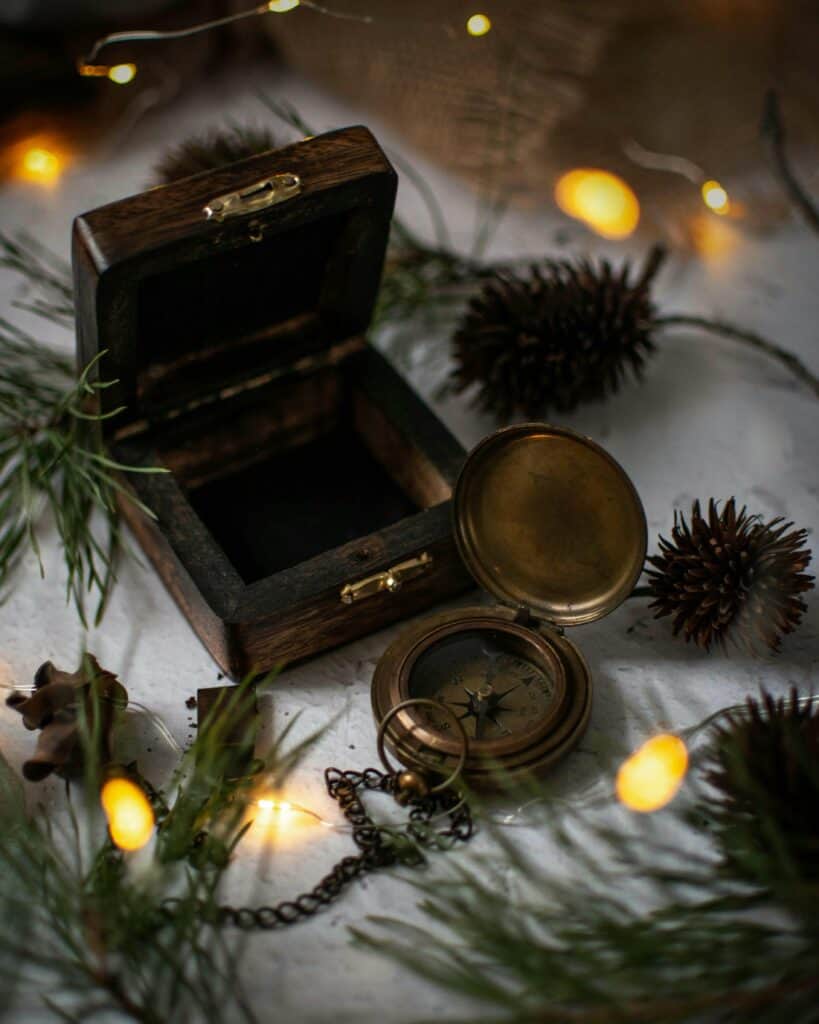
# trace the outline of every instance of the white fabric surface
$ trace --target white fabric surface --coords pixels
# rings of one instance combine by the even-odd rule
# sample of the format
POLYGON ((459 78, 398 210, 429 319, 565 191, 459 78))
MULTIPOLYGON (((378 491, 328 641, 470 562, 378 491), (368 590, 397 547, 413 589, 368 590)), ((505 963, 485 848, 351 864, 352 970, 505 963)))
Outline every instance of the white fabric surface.
MULTIPOLYGON (((653 551, 658 532, 669 533, 675 507, 689 509, 692 498, 735 496, 766 517, 784 515, 814 530, 819 522, 817 400, 775 365, 736 346, 685 330, 661 342, 642 386, 626 386, 618 397, 561 419, 602 443, 627 468, 645 503, 653 551)), ((643 601, 628 602, 608 618, 571 633, 592 666, 596 691, 591 726, 579 749, 557 773, 557 787, 566 798, 594 776, 600 752, 626 751, 656 726, 683 727, 765 685, 782 695, 792 683, 809 690, 817 662, 817 598, 811 593, 805 623, 776 659, 709 657, 671 638, 668 622, 653 623, 643 601), (654 709, 658 695, 664 704, 663 723, 654 709)), ((354 887, 327 913, 290 930, 254 936, 247 945, 246 978, 261 1020, 305 1021, 398 1021, 473 1012, 390 964, 351 947, 346 928, 374 912, 415 919, 415 894, 402 881, 381 876, 354 887)), ((116 151, 74 167, 53 192, 10 183, 0 190, 0 228, 25 230, 67 257, 71 219, 86 209, 140 190, 149 183, 154 162, 168 144, 227 119, 264 123, 268 117, 256 94, 262 88, 291 100, 317 130, 366 121, 361 111, 341 106, 302 81, 262 68, 198 86, 171 110, 144 121, 116 151)), ((817 262, 819 241, 795 218, 764 238, 731 226, 732 251, 709 260, 675 256, 662 274, 657 294, 666 309, 722 315, 776 338, 819 372, 817 262)), ((122 678, 132 697, 159 713, 183 745, 192 732, 185 700, 199 688, 218 684, 217 669, 152 571, 126 560, 106 619, 87 639, 89 649, 122 678)), ((276 683, 265 711, 274 727, 301 711, 300 734, 339 716, 293 780, 289 795, 328 816, 335 812, 323 791, 323 767, 362 768, 376 761, 368 688, 374 664, 400 625, 288 671, 276 683)), ((41 581, 34 558, 27 554, 9 602, 0 609, 0 673, 8 680, 27 683, 43 659, 73 669, 83 640, 74 611, 64 601, 64 578, 53 529, 47 524, 41 533, 47 577, 41 581)), ((262 838, 250 838, 229 873, 228 902, 275 902, 312 886, 349 847, 349 838, 316 828, 302 832, 264 867, 257 855, 262 838)), ((640 255, 646 240, 617 245, 602 242, 557 217, 545 182, 542 209, 535 215, 509 215, 496 242, 496 253, 640 255), (569 242, 557 245, 558 227, 569 242)), ((460 399, 434 399, 444 349, 421 345, 402 367, 467 448, 494 427, 460 399)), ((464 187, 404 150, 395 136, 373 124, 377 137, 420 167, 441 199, 457 244, 469 245, 473 223, 473 199, 464 187)), ((14 763, 20 763, 34 739, 4 707, 0 711, 0 750, 14 763)), ((0 307, 4 315, 33 328, 36 321, 9 309, 19 283, 6 273, 0 281, 0 307)), ((403 215, 426 231, 423 208, 409 184, 403 184, 398 202, 403 215)), ((36 324, 41 336, 70 350, 74 342, 66 332, 36 324)), ((51 780, 37 788, 37 796, 60 800, 60 784, 51 780)), ((539 833, 521 829, 518 840, 539 849, 539 833)), ((143 764, 161 775, 162 757, 143 764)), ((30 1007, 18 1019, 37 1019, 30 1007)))

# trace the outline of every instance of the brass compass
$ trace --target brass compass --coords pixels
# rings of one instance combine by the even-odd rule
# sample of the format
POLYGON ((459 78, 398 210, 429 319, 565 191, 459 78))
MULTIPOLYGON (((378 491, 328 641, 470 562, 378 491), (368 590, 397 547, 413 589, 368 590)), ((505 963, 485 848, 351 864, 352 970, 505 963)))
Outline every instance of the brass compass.
POLYGON ((490 435, 469 454, 454 491, 454 533, 461 556, 476 581, 501 604, 460 608, 423 619, 400 636, 379 660, 372 684, 373 714, 380 723, 390 714, 383 738, 394 755, 409 768, 448 776, 461 758, 464 743, 453 719, 457 719, 469 741, 464 773, 472 784, 489 781, 498 769, 513 775, 545 769, 573 747, 583 734, 591 709, 591 675, 579 650, 564 634, 564 627, 593 621, 609 613, 628 596, 642 571, 646 546, 646 522, 640 499, 621 466, 597 444, 567 429, 535 423, 512 426, 490 435))

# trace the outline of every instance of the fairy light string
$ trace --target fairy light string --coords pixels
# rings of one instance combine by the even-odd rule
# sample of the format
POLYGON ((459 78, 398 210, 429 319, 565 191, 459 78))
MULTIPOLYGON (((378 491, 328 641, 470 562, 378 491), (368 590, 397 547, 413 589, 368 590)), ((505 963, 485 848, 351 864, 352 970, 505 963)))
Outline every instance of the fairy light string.
POLYGON ((249 9, 218 18, 171 30, 156 30, 150 29, 114 32, 99 38, 81 63, 80 68, 95 65, 101 52, 111 45, 178 40, 219 29, 252 18, 261 17, 273 13, 285 13, 300 7, 308 9, 325 16, 367 24, 374 20, 371 16, 331 9, 310 0, 271 0, 249 9))
MULTIPOLYGON (((325 16, 366 25, 375 22, 371 15, 333 9, 311 0, 268 0, 253 7, 217 18, 167 30, 145 29, 114 32, 97 39, 88 54, 78 62, 78 74, 88 77, 104 77, 119 85, 129 85, 137 75, 137 65, 132 62, 108 65, 98 63, 99 56, 108 46, 180 40, 216 30, 250 19, 291 12, 301 7, 325 16)), ((565 175, 556 184, 557 204, 571 216, 579 218, 604 238, 617 239, 628 237, 635 229, 639 220, 639 202, 627 183, 606 171, 580 168, 565 175), (585 192, 579 200, 575 195, 579 185, 585 192), (567 179, 572 181, 572 188, 568 190, 567 179)), ((623 145, 623 151, 632 162, 643 167, 682 175, 698 187, 703 202, 708 209, 720 216, 732 212, 727 190, 717 181, 709 178, 697 164, 681 156, 653 152, 630 138, 623 145)), ((473 38, 485 37, 494 26, 486 13, 476 12, 467 17, 465 24, 466 33, 473 38)))
MULTIPOLYGON (((723 720, 748 715, 747 705, 743 703, 723 707, 711 713, 697 723, 673 733, 661 733, 645 741, 621 764, 620 779, 624 766, 635 763, 648 781, 638 792, 638 802, 649 803, 655 798, 656 806, 634 806, 632 802, 622 799, 622 791, 618 782, 616 794, 626 806, 639 811, 657 811, 675 796, 688 770, 698 763, 705 747, 695 742, 723 720), (665 799, 656 796, 662 789, 665 799)), ((611 779, 607 775, 597 779, 582 790, 573 792, 570 798, 559 797, 553 792, 545 792, 512 808, 484 809, 483 819, 491 826, 533 828, 541 823, 531 812, 542 807, 551 810, 564 806, 575 811, 601 808, 611 804, 611 779)), ((308 818, 324 829, 349 835, 353 830, 349 824, 330 820, 311 808, 279 793, 272 793, 261 788, 260 795, 250 803, 257 813, 257 821, 262 826, 274 824, 282 827, 299 815, 308 818)), ((127 713, 139 713, 147 718, 173 751, 180 755, 185 752, 161 717, 142 703, 129 699, 128 705, 114 701, 127 713)), ((819 694, 785 699, 785 709, 808 708, 819 704, 819 694)), ((35 686, 17 686, 0 678, 0 689, 27 694, 36 692, 35 686)), ((448 817, 451 810, 429 819, 430 826, 448 817)), ((466 800, 464 795, 458 807, 466 800)))
POLYGON ((728 192, 718 180, 708 177, 704 169, 686 157, 649 150, 632 138, 623 143, 622 149, 627 158, 637 165, 646 169, 668 172, 685 178, 698 188, 703 202, 708 209, 721 216, 732 211, 728 192))

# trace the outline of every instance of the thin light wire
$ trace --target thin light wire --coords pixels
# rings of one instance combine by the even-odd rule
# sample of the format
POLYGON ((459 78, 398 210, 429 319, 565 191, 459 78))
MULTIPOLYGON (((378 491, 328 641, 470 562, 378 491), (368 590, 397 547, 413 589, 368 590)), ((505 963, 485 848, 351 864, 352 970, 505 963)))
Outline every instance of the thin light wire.
MULTIPOLYGON (((583 794, 574 794, 569 798, 558 797, 548 793, 531 798, 512 810, 500 810, 485 816, 488 823, 505 827, 536 827, 540 823, 528 814, 534 808, 546 805, 551 809, 561 806, 571 807, 574 811, 607 805, 611 797, 609 780, 594 781, 583 794)), ((710 714, 699 722, 675 733, 689 746, 692 740, 724 718, 749 715, 747 703, 725 706, 710 714)), ((149 719, 171 748, 181 755, 185 752, 160 716, 139 702, 130 700, 127 705, 109 698, 104 698, 126 709, 141 712, 149 719)), ((312 809, 296 802, 274 800, 274 809, 281 810, 286 802, 290 811, 308 816, 325 829, 346 834, 353 832, 353 826, 328 820, 312 809)), ((819 705, 819 694, 785 699, 784 707, 788 710, 819 705)), ((463 796, 454 807, 429 819, 430 825, 443 820, 460 808, 467 798, 463 796)), ((0 681, 0 689, 31 694, 37 692, 35 686, 15 686, 0 681)), ((387 823, 386 828, 394 827, 387 823)))
MULTIPOLYGON (((82 61, 86 64, 94 64, 102 51, 110 45, 173 40, 180 39, 215 30, 240 21, 273 13, 267 2, 250 9, 208 21, 173 30, 137 30, 111 33, 95 41, 89 53, 82 61)), ((310 0, 300 0, 300 6, 330 17, 370 24, 373 20, 372 16, 332 10, 310 0)))
POLYGON ((184 749, 178 742, 159 715, 140 703, 129 699, 128 706, 122 705, 126 710, 135 709, 143 713, 150 720, 172 749, 174 749, 180 755, 184 753, 184 749))
MULTIPOLYGON (((574 795, 569 799, 556 797, 546 794, 532 798, 511 812, 501 812, 489 816, 489 821, 495 824, 514 827, 534 827, 541 823, 537 820, 527 820, 527 813, 530 809, 543 805, 548 805, 550 809, 556 806, 566 806, 576 810, 586 810, 596 806, 603 806, 609 804, 611 797, 611 780, 601 778, 591 785, 585 794, 574 795)), ((686 743, 689 748, 692 740, 712 727, 721 720, 734 717, 748 717, 749 711, 747 703, 743 703, 724 707, 708 715, 698 723, 678 731, 676 735, 686 743)), ((785 710, 815 706, 819 706, 819 694, 784 699, 785 710)))
MULTIPOLYGON (((131 699, 126 702, 103 696, 101 700, 111 703, 127 712, 132 711, 144 714, 151 722, 170 747, 180 754, 185 752, 163 720, 158 714, 139 702, 131 699)), ((38 692, 38 688, 32 685, 23 686, 0 682, 0 688, 20 694, 33 695, 38 692)))
POLYGON ((701 185, 706 179, 705 171, 691 160, 675 154, 666 154, 652 151, 642 146, 635 139, 628 139, 622 145, 622 149, 625 155, 634 163, 647 169, 667 171, 684 177, 696 185, 701 185))

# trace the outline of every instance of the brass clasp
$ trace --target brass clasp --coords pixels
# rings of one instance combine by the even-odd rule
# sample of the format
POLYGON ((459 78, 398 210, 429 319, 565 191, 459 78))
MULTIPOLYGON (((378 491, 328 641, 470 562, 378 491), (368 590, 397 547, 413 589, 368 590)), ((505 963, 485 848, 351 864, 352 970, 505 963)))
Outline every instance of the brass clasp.
POLYGON ((433 557, 427 552, 423 552, 421 555, 398 564, 390 569, 372 575, 354 583, 348 583, 341 589, 340 596, 343 603, 348 604, 386 591, 395 592, 399 590, 404 582, 427 571, 433 564, 433 557))
POLYGON ((244 189, 214 198, 204 207, 204 212, 207 217, 220 222, 228 218, 262 210, 298 195, 301 189, 301 180, 295 173, 285 172, 259 181, 244 189))

